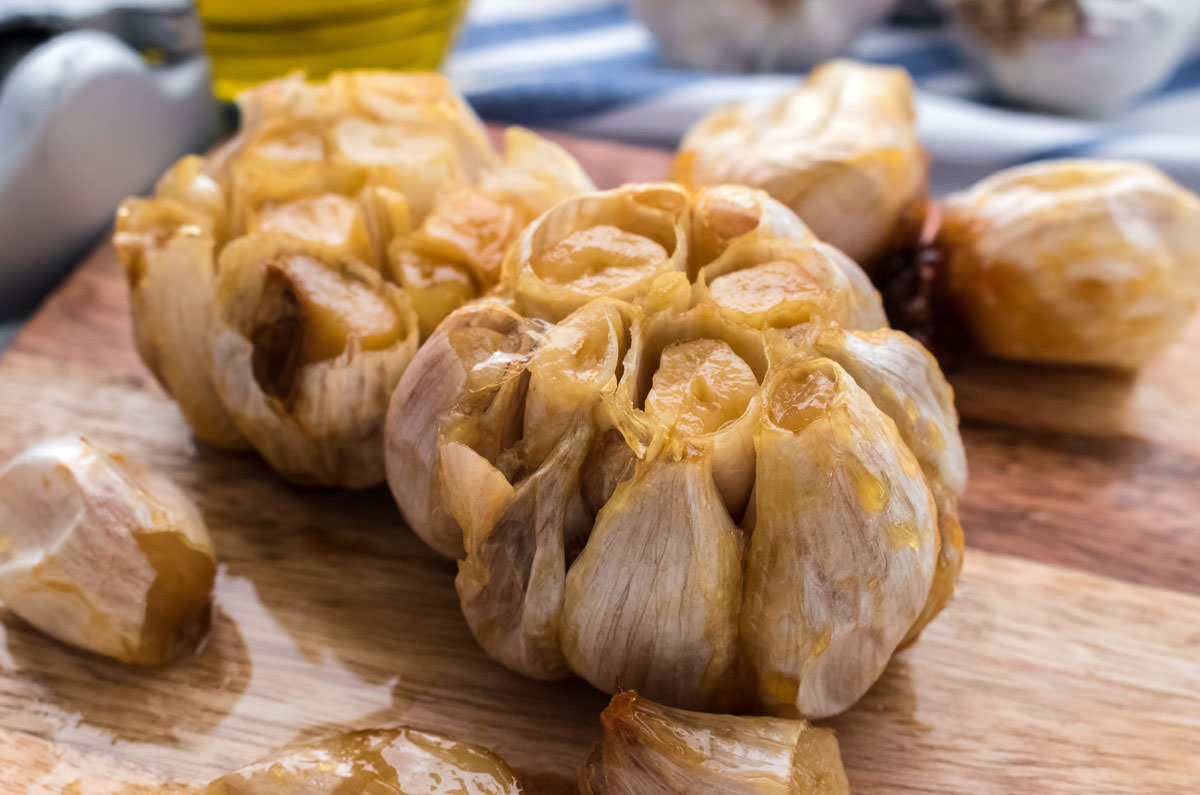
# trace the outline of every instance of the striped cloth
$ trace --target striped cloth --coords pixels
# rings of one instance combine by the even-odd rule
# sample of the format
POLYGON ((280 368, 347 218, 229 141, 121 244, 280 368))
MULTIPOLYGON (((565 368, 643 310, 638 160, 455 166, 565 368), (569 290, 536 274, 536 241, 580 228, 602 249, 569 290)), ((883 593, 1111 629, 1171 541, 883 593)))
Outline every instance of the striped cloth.
MULTIPOLYGON (((673 148, 686 128, 714 107, 730 101, 775 96, 796 83, 794 74, 718 75, 669 68, 660 63, 653 38, 623 3, 610 0, 476 0, 455 50, 447 64, 448 73, 484 118, 673 148)), ((864 61, 905 66, 918 84, 919 132, 933 159, 933 189, 940 193, 963 187, 992 172, 1017 163, 1048 157, 1085 156, 1132 158, 1153 162, 1194 191, 1200 191, 1200 47, 1164 87, 1118 117, 1100 121, 1060 117, 1014 109, 989 101, 989 92, 958 54, 945 27, 891 26, 869 31, 858 40, 847 55, 864 61)))

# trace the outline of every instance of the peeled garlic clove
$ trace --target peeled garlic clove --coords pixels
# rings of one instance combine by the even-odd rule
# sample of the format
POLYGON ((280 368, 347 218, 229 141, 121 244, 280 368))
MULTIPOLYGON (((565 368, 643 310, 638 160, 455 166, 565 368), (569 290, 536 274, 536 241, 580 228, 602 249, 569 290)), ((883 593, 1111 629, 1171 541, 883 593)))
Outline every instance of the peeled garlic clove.
POLYGON ((502 759, 486 748, 457 741, 442 735, 406 727, 349 732, 278 752, 210 783, 206 790, 207 795, 332 795, 345 792, 364 793, 401 793, 409 795, 518 795, 523 791, 512 771, 502 759))
POLYGON ((938 541, 935 506, 917 462, 900 438, 894 425, 840 366, 827 359, 798 359, 775 369, 764 386, 764 404, 757 442, 758 451, 754 511, 747 554, 740 631, 741 646, 754 678, 754 691, 762 707, 770 713, 814 718, 837 714, 856 702, 877 678, 923 608, 933 580, 938 541), (796 484, 818 484, 810 489, 796 484))
POLYGON ((526 129, 519 127, 508 127, 505 132, 505 162, 480 174, 478 186, 484 193, 519 209, 527 222, 564 200, 580 193, 595 190, 594 184, 576 160, 562 147, 526 129))
POLYGON ((870 396, 877 407, 893 420, 906 446, 915 454, 935 498, 938 516, 939 552, 933 583, 925 606, 902 645, 908 645, 948 602, 962 565, 963 532, 957 518, 957 502, 965 489, 967 473, 966 456, 958 431, 958 418, 953 401, 953 392, 932 355, 914 340, 902 332, 886 329, 867 334, 829 327, 816 338, 815 347, 818 352, 841 365, 870 396))
POLYGON ((616 694, 601 716, 605 738, 580 774, 581 795, 670 795, 677 792, 695 795, 850 795, 835 733, 831 729, 815 727, 803 721, 774 718, 706 714, 667 707, 648 700, 629 690, 616 694))
POLYGON ((1063 0, 1017 3, 1000 0, 941 0, 966 44, 968 55, 980 62, 996 89, 1008 98, 1042 108, 1084 114, 1103 114, 1117 109, 1162 84, 1189 53, 1192 33, 1200 22, 1200 6, 1190 0, 1063 0))
POLYGON ((896 0, 778 0, 771 2, 731 4, 717 0, 698 0, 685 4, 664 0, 636 0, 633 9, 654 35, 668 60, 692 69, 740 71, 800 71, 842 52, 858 34, 883 19, 896 0))
POLYGON ((258 233, 237 239, 222 251, 217 299, 219 315, 212 342, 216 388, 243 433, 274 469, 296 482, 362 489, 383 481, 382 426, 391 393, 418 346, 417 318, 406 295, 371 268, 351 258, 327 261, 325 251, 299 239, 258 233))
POLYGON ((215 304, 215 247, 219 218, 208 212, 215 186, 196 172, 194 161, 184 158, 162 178, 168 194, 181 198, 128 199, 119 208, 113 240, 126 274, 130 290, 134 337, 140 356, 165 390, 176 400, 183 415, 198 439, 224 449, 243 449, 248 445, 220 398, 213 383, 210 341, 215 304), (200 207, 183 204, 189 194, 201 194, 200 207))
POLYGON ((787 241, 798 246, 815 242, 816 236, 790 209, 764 191, 739 185, 719 185, 695 190, 692 201, 690 248, 690 270, 692 274, 720 257, 735 243, 751 240, 762 241, 787 241))
POLYGON ((483 300, 466 305, 450 315, 421 347, 391 397, 385 429, 385 458, 389 486, 408 524, 428 545, 447 557, 458 558, 464 554, 462 531, 443 500, 440 476, 440 453, 444 440, 443 435, 464 419, 506 402, 495 398, 511 396, 513 381, 521 376, 537 337, 530 323, 497 301, 483 300))
POLYGON ((684 190, 669 183, 627 185, 614 190, 586 194, 564 201, 527 226, 508 253, 502 268, 503 291, 513 298, 516 310, 527 316, 557 321, 594 298, 606 296, 630 301, 647 290, 656 277, 669 272, 687 273, 687 222, 689 198, 684 190))
POLYGON ((523 216, 517 208, 493 198, 478 188, 464 185, 442 190, 437 196, 431 210, 421 225, 405 243, 406 248, 455 263, 469 271, 481 292, 496 285, 504 256, 523 228, 523 216))
POLYGON ((836 60, 813 70, 797 90, 769 103, 750 103, 721 108, 688 130, 672 167, 672 178, 691 189, 729 183, 761 188, 792 209, 820 239, 838 248, 869 271, 880 257, 915 240, 923 223, 927 190, 927 160, 915 133, 912 83, 903 70, 836 60))
POLYGON ((730 518, 713 481, 710 462, 706 457, 680 458, 662 457, 639 464, 630 480, 621 483, 598 514, 586 547, 568 571, 562 613, 562 649, 571 669, 602 690, 609 691, 629 684, 667 702, 708 707, 722 699, 736 666, 737 615, 742 585, 742 534, 730 518))
POLYGON ((1200 300, 1200 200, 1152 167, 1130 162, 1062 159, 1005 170, 946 200, 937 243, 947 257, 947 289, 974 340, 985 353, 1006 358, 1136 368, 1178 338, 1200 300))
POLYGON ((304 240, 321 249, 329 258, 352 257, 377 267, 376 250, 369 235, 363 208, 357 199, 335 193, 324 193, 283 202, 267 202, 251 215, 248 232, 266 232, 289 236, 304 240))
POLYGON ((434 254, 423 253, 412 249, 407 240, 402 240, 392 247, 388 255, 389 261, 387 273, 392 280, 400 285, 410 297, 417 316, 420 335, 423 340, 428 339, 443 320, 452 312, 478 295, 479 291, 468 268, 434 254))
POLYGON ((40 630, 68 644, 131 663, 148 666, 162 664, 195 643, 207 629, 216 564, 213 548, 202 518, 192 501, 165 477, 97 447, 82 437, 66 437, 42 442, 26 450, 0 470, 0 595, 5 607, 40 630))

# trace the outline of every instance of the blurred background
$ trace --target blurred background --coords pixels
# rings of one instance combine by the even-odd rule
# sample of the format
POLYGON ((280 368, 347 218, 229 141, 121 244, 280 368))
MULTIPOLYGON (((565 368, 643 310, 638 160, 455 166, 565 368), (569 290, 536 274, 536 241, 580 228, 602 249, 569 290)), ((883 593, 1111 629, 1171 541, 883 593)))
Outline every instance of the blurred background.
POLYGON ((178 155, 212 145, 237 122, 228 100, 244 87, 298 68, 316 78, 337 67, 443 68, 483 118, 673 149, 687 127, 722 102, 777 96, 815 63, 837 56, 906 67, 918 85, 919 132, 932 158, 932 184, 938 194, 954 190, 1008 165, 1041 158, 1081 155, 1141 159, 1156 164, 1193 191, 1200 190, 1200 2, 1193 0, 534 0, 201 0, 198 6, 187 0, 0 0, 0 349, 39 299, 105 232, 120 198, 144 191, 178 155))

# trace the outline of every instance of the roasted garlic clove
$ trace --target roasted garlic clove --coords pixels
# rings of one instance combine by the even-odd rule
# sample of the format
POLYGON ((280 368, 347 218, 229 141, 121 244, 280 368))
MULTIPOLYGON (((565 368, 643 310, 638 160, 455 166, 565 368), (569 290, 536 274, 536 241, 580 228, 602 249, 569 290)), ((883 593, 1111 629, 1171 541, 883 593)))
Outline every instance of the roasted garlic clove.
POLYGON ((797 720, 698 713, 657 704, 629 690, 616 693, 601 716, 605 737, 581 770, 579 781, 580 795, 670 795, 677 792, 692 795, 850 795, 835 732, 797 720))
POLYGON ((588 193, 561 203, 527 226, 508 253, 503 266, 503 294, 511 296, 519 313, 556 322, 594 298, 607 297, 631 300, 648 291, 657 277, 677 272, 684 283, 687 266, 687 224, 689 197, 685 191, 669 182, 629 185, 610 191, 588 193))
POLYGON ((1103 114, 1115 110, 1163 84, 1190 53, 1192 33, 1200 22, 1200 6, 1190 0, 1126 0, 1117 4, 1106 0, 1043 0, 1015 3, 1004 0, 939 0, 951 14, 969 57, 980 63, 996 89, 1009 99, 1039 107, 1079 114, 1103 114))
POLYGON ((402 795, 519 795, 522 790, 515 776, 503 760, 486 748, 457 741, 443 735, 405 727, 350 732, 278 752, 210 783, 206 790, 207 795, 333 795, 337 793, 398 793, 402 795))
POLYGON ((541 331, 541 325, 528 322, 496 300, 482 300, 453 311, 419 350, 391 398, 386 420, 385 453, 388 483, 409 527, 435 550, 449 557, 463 557, 463 533, 443 500, 440 456, 444 433, 458 425, 458 436, 472 442, 467 430, 480 434, 480 427, 504 427, 505 396, 511 397, 541 331))
POLYGON ((505 132, 505 162, 479 174, 478 186, 484 193, 520 210, 526 223, 561 202, 580 193, 595 190, 595 186, 575 158, 559 145, 521 127, 508 127, 505 132))
POLYGON ((218 396, 211 375, 210 337, 215 306, 215 254, 223 224, 223 200, 219 186, 200 172, 200 158, 188 157, 173 166, 161 180, 154 199, 127 199, 118 210, 113 240, 129 283, 134 335, 139 354, 164 389, 175 398, 184 417, 199 440, 225 449, 245 449, 247 443, 218 396))
POLYGON ((365 209, 357 199, 335 193, 324 193, 283 202, 267 202, 253 212, 249 220, 249 232, 266 232, 305 240, 322 251, 330 258, 351 257, 377 267, 376 253, 377 249, 368 232, 365 209))
POLYGON ((213 337, 213 372, 218 392, 244 434, 274 469, 296 482, 359 488, 383 481, 382 426, 391 393, 418 346, 417 318, 404 291, 384 281, 376 271, 354 259, 325 260, 326 251, 299 239, 259 233, 234 240, 221 254, 217 301, 219 314, 213 337))
POLYGON ((1200 300, 1200 200, 1152 167, 1120 161, 1060 160, 1005 170, 946 200, 937 244, 947 257, 947 289, 976 343, 985 353, 1006 358, 1083 364, 1135 369, 1177 339, 1200 300))
POLYGON ((753 676, 755 697, 768 712, 779 715, 822 717, 839 713, 855 702, 876 680, 922 610, 932 584, 938 545, 936 509, 917 461, 890 421, 841 367, 830 360, 798 358, 775 369, 764 386, 762 419, 757 438, 757 472, 741 614, 740 643, 753 676), (796 484, 820 484, 820 488, 801 488, 796 484))
POLYGON ((561 626, 563 652, 571 669, 605 692, 629 683, 666 701, 685 706, 707 707, 720 702, 736 667, 737 618, 742 587, 742 534, 729 516, 714 483, 709 459, 703 455, 677 458, 667 454, 639 464, 630 479, 619 484, 598 514, 585 548, 567 574, 561 626))
POLYGON ((637 0, 633 5, 638 16, 655 36, 668 61, 694 69, 740 71, 798 71, 843 52, 857 35, 883 19, 896 0, 775 0, 768 2, 731 4, 717 0, 700 0, 684 4, 670 0, 637 0))
POLYGON ((838 248, 870 271, 874 263, 889 251, 915 241, 924 218, 927 189, 927 159, 916 137, 911 82, 903 70, 835 60, 814 70, 798 89, 768 104, 754 103, 721 108, 688 130, 672 167, 672 178, 690 188, 735 183, 763 189, 792 209, 820 239, 838 248))
POLYGON ((189 498, 164 476, 96 446, 80 436, 48 440, 31 447, 0 469, 0 527, 4 532, 0 552, 0 599, 5 607, 40 630, 68 644, 134 664, 158 666, 196 643, 207 630, 216 564, 213 548, 201 515, 189 498))

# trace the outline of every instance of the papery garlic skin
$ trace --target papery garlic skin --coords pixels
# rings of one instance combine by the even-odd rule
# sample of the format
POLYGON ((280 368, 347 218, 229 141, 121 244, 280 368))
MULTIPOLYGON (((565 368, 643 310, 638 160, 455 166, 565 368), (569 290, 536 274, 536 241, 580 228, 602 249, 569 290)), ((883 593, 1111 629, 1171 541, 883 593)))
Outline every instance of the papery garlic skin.
POLYGON ((1152 167, 1131 162, 1088 160, 1059 160, 1007 169, 946 200, 937 244, 947 257, 946 287, 960 317, 983 352, 1004 358, 1092 365, 1126 369, 1139 367, 1178 337, 1200 301, 1200 200, 1152 167))
POLYGON ((127 199, 118 210, 113 240, 130 286, 134 337, 139 354, 165 390, 174 397, 197 438, 218 447, 237 450, 249 446, 216 392, 211 375, 210 335, 215 307, 216 253, 223 242, 224 195, 219 185, 201 172, 201 158, 190 156, 179 161, 160 179, 154 199, 127 199))
POLYGON ((77 647, 139 665, 161 665, 196 644, 207 630, 217 561, 202 516, 189 498, 165 477, 95 445, 81 437, 62 437, 35 444, 0 469, 0 523, 4 542, 0 556, 0 599, 6 608, 54 638, 77 647))
POLYGON ((405 292, 382 279, 376 271, 351 258, 333 262, 322 261, 323 252, 298 239, 259 234, 241 237, 223 250, 218 294, 219 314, 212 341, 216 389, 241 430, 273 468, 295 482, 363 489, 382 482, 385 477, 382 446, 382 428, 391 393, 418 346, 417 319, 405 292), (366 336, 350 325, 343 341, 336 331, 338 323, 354 323, 357 306, 339 304, 345 290, 376 307, 385 323, 383 335, 366 336), (274 295, 272 275, 295 260, 320 278, 321 298, 333 301, 319 311, 320 300, 309 301, 297 276, 283 276, 279 307, 269 305, 274 295))
POLYGON ((367 793, 401 793, 405 795, 519 795, 523 790, 508 765, 490 750, 431 732, 404 727, 350 732, 281 751, 213 781, 204 791, 209 795, 333 795, 344 792, 367 793))
POLYGON ((912 83, 904 70, 837 60, 817 67, 797 89, 773 101, 732 105, 717 110, 691 128, 684 137, 672 167, 672 178, 690 189, 733 182, 764 190, 793 210, 820 239, 840 249, 869 271, 880 257, 915 240, 925 216, 928 162, 916 136, 912 83))
POLYGON ((886 15, 895 0, 756 0, 735 4, 714 0, 694 0, 684 3, 673 0, 637 0, 633 5, 638 17, 653 33, 668 60, 692 69, 740 71, 792 71, 807 68, 825 59, 839 55, 859 33, 871 27, 886 15))
POLYGON ((670 795, 677 792, 702 795, 848 795, 850 791, 834 730, 812 726, 804 721, 698 713, 660 705, 629 691, 618 692, 600 717, 605 731, 603 740, 580 772, 579 785, 582 795, 670 795))
POLYGON ((939 0, 951 15, 968 56, 979 62, 996 89, 1011 100, 1055 111, 1086 115, 1104 115, 1118 109, 1163 84, 1190 52, 1192 34, 1200 22, 1200 6, 1190 0, 1063 0, 1016 4, 999 0, 939 0))

